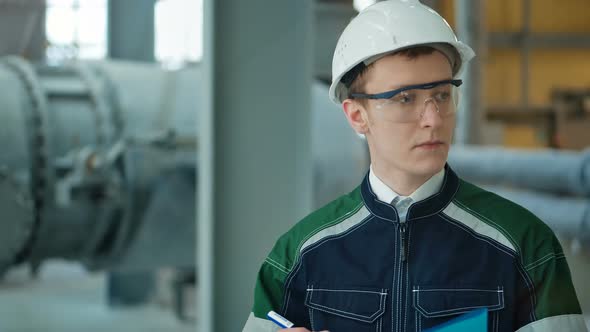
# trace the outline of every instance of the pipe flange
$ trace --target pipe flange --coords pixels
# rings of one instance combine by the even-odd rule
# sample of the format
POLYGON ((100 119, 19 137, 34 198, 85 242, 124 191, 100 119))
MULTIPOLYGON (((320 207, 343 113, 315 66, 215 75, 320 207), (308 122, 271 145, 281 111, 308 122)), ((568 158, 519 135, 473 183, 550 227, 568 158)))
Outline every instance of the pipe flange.
POLYGON ((0 211, 2 211, 2 232, 0 232, 0 243, 2 243, 2 250, 0 250, 0 275, 13 264, 15 258, 18 254, 25 246, 31 234, 34 221, 34 213, 33 202, 31 198, 22 187, 18 186, 11 178, 6 169, 0 168, 0 198, 0 211))
POLYGON ((92 73, 92 69, 86 63, 80 63, 74 66, 74 69, 88 90, 89 100, 91 104, 91 111, 93 112, 95 123, 97 129, 96 136, 97 143, 99 147, 104 148, 112 141, 116 131, 112 128, 109 128, 109 107, 106 101, 101 83, 98 79, 97 76, 92 73))
POLYGON ((15 257, 14 263, 19 263, 26 260, 31 254, 41 223, 45 200, 49 193, 48 191, 52 181, 48 167, 48 139, 45 133, 47 133, 47 100, 34 71, 31 65, 26 61, 18 57, 11 56, 3 59, 3 61, 17 76, 22 82, 30 101, 30 107, 25 107, 26 121, 31 159, 30 180, 29 185, 30 195, 33 203, 32 224, 26 244, 15 257))

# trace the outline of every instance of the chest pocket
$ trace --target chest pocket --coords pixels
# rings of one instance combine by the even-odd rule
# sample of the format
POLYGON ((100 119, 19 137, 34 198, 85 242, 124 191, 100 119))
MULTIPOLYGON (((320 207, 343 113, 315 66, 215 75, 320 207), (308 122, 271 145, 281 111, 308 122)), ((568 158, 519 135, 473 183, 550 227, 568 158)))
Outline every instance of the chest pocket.
POLYGON ((420 331, 443 323, 457 316, 471 311, 477 309, 488 308, 488 331, 498 331, 500 314, 501 311, 504 307, 504 292, 502 287, 492 288, 449 288, 423 287, 417 286, 412 289, 413 295, 413 304, 415 312, 416 331, 420 331))
POLYGON ((369 331, 376 332, 380 332, 382 327, 382 317, 385 311, 385 307, 387 296, 387 289, 381 289, 353 288, 348 287, 344 288, 329 288, 308 286, 307 290, 305 304, 308 308, 312 331, 328 330, 334 332, 354 331, 361 332, 369 331))

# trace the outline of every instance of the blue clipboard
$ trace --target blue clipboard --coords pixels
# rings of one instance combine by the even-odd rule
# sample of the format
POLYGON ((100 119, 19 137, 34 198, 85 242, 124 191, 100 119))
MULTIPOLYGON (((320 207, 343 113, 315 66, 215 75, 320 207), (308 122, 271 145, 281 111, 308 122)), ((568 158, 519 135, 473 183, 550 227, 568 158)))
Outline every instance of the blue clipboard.
POLYGON ((487 332, 488 311, 486 307, 483 309, 478 309, 462 315, 442 324, 426 330, 425 332, 487 332))

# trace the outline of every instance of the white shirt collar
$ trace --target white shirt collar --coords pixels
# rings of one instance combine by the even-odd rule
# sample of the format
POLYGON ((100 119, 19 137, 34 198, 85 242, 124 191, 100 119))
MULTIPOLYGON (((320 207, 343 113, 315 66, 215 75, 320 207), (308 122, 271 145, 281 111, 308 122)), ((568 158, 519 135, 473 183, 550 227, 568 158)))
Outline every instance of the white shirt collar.
MULTIPOLYGON (((445 174, 445 170, 444 168, 434 175, 407 197, 412 198, 412 202, 417 202, 425 199, 439 192, 442 186, 445 174)), ((388 186, 380 179, 376 175, 371 164, 369 174, 369 183, 371 188, 379 200, 390 204, 396 197, 401 196, 388 186)))

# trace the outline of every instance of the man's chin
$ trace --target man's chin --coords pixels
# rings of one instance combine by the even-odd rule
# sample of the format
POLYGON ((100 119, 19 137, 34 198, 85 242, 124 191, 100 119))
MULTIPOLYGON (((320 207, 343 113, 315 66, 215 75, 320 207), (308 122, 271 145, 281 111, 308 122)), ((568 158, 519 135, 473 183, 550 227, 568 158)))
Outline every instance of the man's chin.
POLYGON ((446 163, 446 159, 440 158, 429 158, 426 160, 422 160, 414 164, 412 168, 415 174, 424 176, 433 175, 437 173, 443 169, 446 163))

